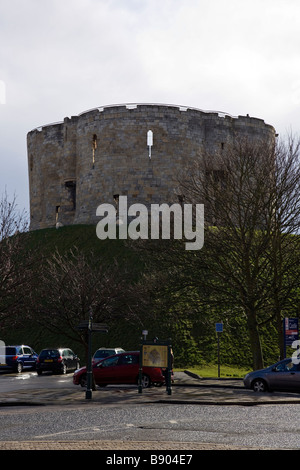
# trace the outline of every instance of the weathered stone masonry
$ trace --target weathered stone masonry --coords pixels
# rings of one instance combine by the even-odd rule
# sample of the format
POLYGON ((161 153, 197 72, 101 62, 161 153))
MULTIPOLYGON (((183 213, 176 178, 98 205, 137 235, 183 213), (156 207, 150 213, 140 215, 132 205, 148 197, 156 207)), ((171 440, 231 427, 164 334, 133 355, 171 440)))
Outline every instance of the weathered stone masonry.
POLYGON ((65 225, 87 223, 97 223, 96 210, 101 203, 114 203, 120 194, 128 196, 128 205, 136 202, 145 204, 178 202, 177 175, 204 149, 212 151, 223 147, 233 138, 244 135, 266 139, 275 138, 275 129, 260 119, 244 116, 235 117, 215 112, 206 112, 196 109, 170 105, 141 104, 139 105, 119 105, 97 108, 69 118, 65 118, 63 122, 44 126, 33 130, 27 134, 30 196, 31 230, 55 226, 57 222, 65 225), (147 134, 150 129, 153 133, 153 144, 150 159, 147 143, 147 134))

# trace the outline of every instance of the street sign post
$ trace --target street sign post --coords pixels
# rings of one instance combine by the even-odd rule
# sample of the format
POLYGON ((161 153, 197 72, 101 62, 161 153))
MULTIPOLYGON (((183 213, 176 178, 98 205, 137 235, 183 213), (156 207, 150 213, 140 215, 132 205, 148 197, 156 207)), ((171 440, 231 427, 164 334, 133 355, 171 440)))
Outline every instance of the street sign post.
POLYGON ((219 336, 223 331, 223 323, 221 322, 217 323, 215 325, 217 335, 218 353, 218 379, 220 376, 220 345, 219 336))
POLYGON ((93 382, 92 371, 92 332, 97 332, 108 333, 108 326, 104 324, 97 323, 93 323, 92 312, 90 312, 89 319, 80 323, 77 328, 78 329, 85 331, 87 335, 88 345, 87 369, 87 380, 86 399, 92 399, 92 386, 93 382))

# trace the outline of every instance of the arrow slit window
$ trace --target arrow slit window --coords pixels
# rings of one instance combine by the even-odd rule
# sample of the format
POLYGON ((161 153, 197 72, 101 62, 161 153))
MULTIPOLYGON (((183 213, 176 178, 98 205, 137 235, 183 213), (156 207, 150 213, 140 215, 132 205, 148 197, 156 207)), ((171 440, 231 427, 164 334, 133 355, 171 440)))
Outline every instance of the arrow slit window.
POLYGON ((97 135, 95 134, 93 135, 92 148, 92 166, 94 169, 95 161, 95 154, 97 147, 97 135))

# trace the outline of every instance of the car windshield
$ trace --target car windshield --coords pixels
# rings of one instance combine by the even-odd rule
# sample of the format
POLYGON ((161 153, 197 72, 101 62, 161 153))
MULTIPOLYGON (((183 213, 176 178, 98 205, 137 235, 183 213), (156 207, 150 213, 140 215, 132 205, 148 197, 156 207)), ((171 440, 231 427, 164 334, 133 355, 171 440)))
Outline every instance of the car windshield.
POLYGON ((104 358, 112 355, 116 352, 113 350, 98 350, 97 352, 96 350, 96 354, 95 352, 94 358, 104 358))

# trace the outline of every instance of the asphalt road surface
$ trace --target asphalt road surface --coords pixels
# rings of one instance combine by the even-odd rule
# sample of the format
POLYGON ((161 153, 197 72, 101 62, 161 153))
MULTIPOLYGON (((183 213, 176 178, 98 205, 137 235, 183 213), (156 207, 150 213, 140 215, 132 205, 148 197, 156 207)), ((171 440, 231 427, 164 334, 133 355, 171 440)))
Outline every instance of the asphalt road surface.
POLYGON ((0 393, 6 393, 10 391, 31 389, 32 388, 39 388, 43 389, 52 388, 62 388, 66 386, 74 386, 72 382, 73 373, 72 372, 65 375, 57 375, 50 373, 52 372, 42 374, 41 376, 38 376, 36 372, 31 370, 27 370, 29 371, 24 371, 20 374, 7 371, 0 371, 0 393))
POLYGON ((0 441, 60 441, 112 440, 185 442, 194 443, 199 442, 233 446, 240 448, 273 449, 300 449, 299 435, 300 429, 300 405, 270 405, 250 407, 236 406, 156 404, 151 404, 143 406, 126 405, 120 406, 87 406, 83 405, 58 407, 54 406, 44 407, 4 407, 0 409, 0 441))
MULTIPOLYGON (((183 443, 206 443, 243 449, 300 450, 300 404, 273 404, 254 406, 241 406, 149 403, 144 405, 122 404, 103 405, 98 403, 78 404, 59 406, 6 406, 0 408, 0 442, 11 441, 51 442, 110 441, 176 442, 183 443)), ((72 383, 72 374, 58 375, 47 374, 40 376, 33 372, 24 372, 20 374, 0 374, 0 392, 7 392, 18 389, 52 387, 75 387, 72 383)))

